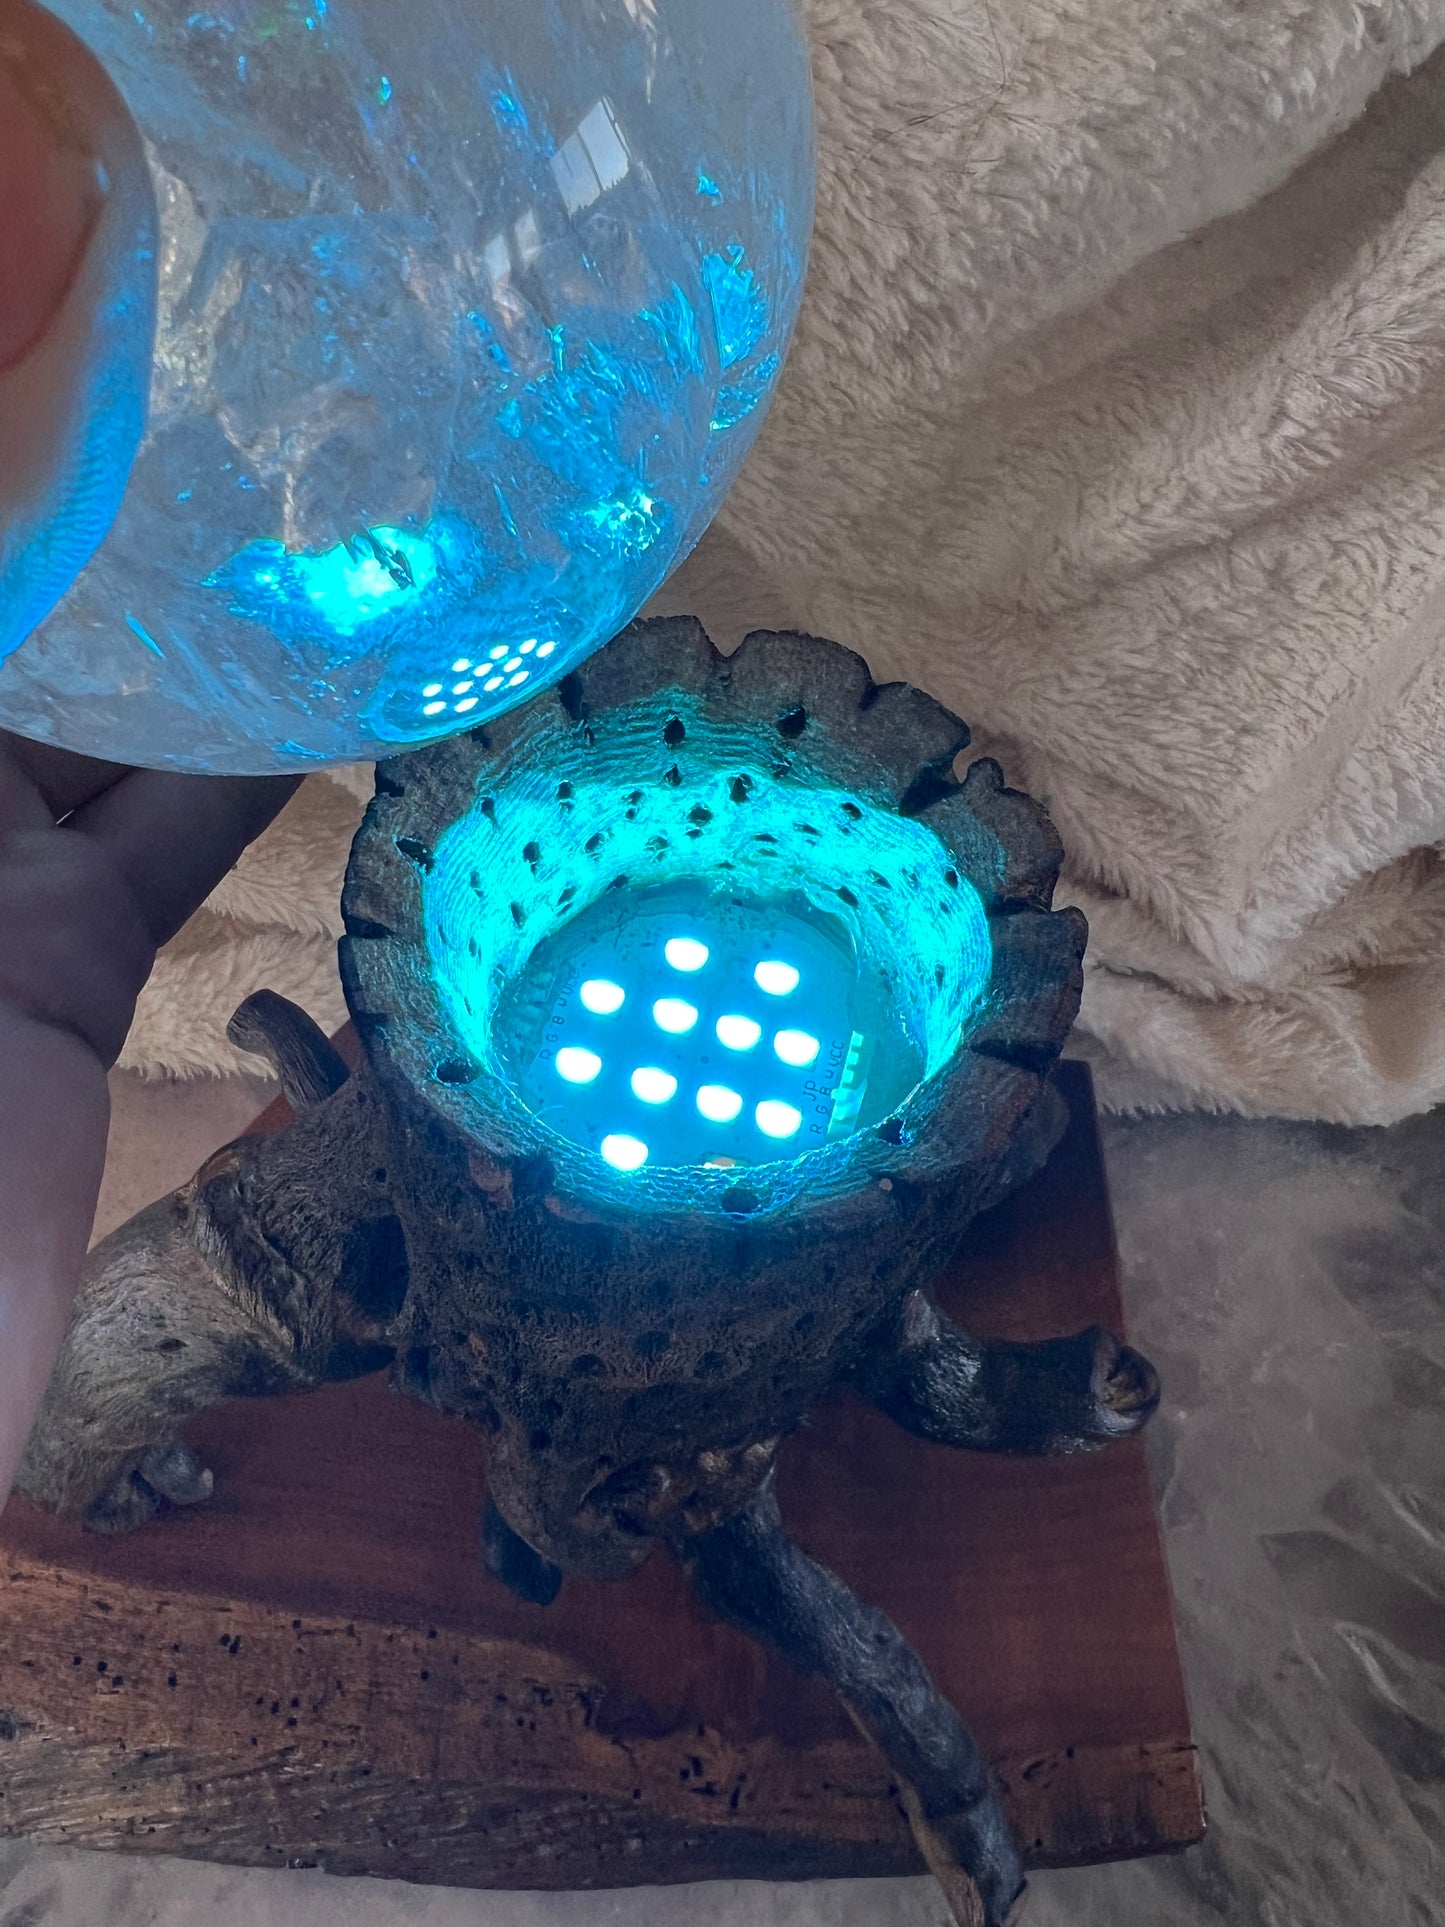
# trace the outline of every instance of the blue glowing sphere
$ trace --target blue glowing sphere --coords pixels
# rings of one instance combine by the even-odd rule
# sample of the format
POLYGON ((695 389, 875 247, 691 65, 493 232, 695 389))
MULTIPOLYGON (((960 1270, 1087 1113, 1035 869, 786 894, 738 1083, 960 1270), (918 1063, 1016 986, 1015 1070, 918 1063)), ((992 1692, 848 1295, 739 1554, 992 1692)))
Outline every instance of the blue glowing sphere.
POLYGON ((160 311, 148 430, 114 529, 78 582, 38 631, 0 664, 0 724, 121 761, 196 770, 258 773, 389 753, 483 721, 558 678, 634 616, 713 516, 759 425, 798 310, 812 210, 812 125, 806 53, 790 0, 280 0, 51 0, 112 71, 148 140, 162 221, 160 311))

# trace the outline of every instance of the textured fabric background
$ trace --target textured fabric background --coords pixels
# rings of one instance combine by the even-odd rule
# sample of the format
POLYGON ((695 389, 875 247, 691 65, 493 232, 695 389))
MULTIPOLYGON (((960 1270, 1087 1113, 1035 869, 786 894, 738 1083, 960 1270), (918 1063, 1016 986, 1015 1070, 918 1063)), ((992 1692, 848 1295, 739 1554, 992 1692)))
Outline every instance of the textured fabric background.
MULTIPOLYGON (((1126 1107, 1183 1104, 1381 1122, 1445 1098, 1445 52, 1445 0, 808 0, 820 120, 820 214, 805 319, 773 414, 719 525, 656 606, 695 609, 724 643, 758 624, 786 619, 860 648, 879 674, 920 682, 974 723, 977 745, 1050 806, 1069 850, 1067 890, 1093 928, 1081 1039, 1110 1102, 1126 1107)), ((238 997, 265 982, 340 1020, 331 951, 340 873, 360 788, 317 779, 161 963, 128 1048, 128 1064, 192 1071, 235 1067, 221 1027, 238 997)))

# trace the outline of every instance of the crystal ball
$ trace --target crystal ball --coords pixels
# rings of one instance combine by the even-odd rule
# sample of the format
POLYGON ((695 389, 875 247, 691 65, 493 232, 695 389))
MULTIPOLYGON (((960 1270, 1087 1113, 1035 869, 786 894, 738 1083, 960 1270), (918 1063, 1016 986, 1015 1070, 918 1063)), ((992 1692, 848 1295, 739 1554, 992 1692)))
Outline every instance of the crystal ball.
POLYGON ((813 130, 806 46, 789 0, 296 0, 50 0, 111 71, 144 134, 161 214, 159 314, 147 429, 114 528, 67 595, 0 667, 0 723, 34 737, 145 766, 237 773, 295 769, 391 753, 479 723, 555 681, 632 618, 694 544, 717 509, 759 426, 798 313, 812 214, 813 130))

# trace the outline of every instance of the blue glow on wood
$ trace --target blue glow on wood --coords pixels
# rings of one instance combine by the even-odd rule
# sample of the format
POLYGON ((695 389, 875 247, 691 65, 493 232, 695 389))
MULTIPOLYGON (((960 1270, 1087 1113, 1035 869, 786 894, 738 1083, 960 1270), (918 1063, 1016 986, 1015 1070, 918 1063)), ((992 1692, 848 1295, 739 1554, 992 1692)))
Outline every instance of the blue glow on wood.
POLYGON ((628 1202, 643 1208, 686 1197, 686 1183, 713 1197, 740 1167, 781 1168, 879 1143, 874 1127, 950 1063, 988 984, 992 951, 983 903, 932 828, 863 793, 778 780, 765 764, 708 766, 694 719, 680 748, 660 746, 655 770, 627 747, 625 777, 606 781, 559 711, 559 761, 537 779, 486 797, 438 839, 422 886, 426 937, 456 1042, 482 1068, 472 1087, 478 1102, 527 1119, 547 1157, 590 1160, 597 1184, 626 1169, 628 1202), (589 1052, 602 1067, 589 1083, 568 1083, 561 1051, 589 1052), (624 1166, 632 1145, 647 1146, 639 1164, 624 1166))

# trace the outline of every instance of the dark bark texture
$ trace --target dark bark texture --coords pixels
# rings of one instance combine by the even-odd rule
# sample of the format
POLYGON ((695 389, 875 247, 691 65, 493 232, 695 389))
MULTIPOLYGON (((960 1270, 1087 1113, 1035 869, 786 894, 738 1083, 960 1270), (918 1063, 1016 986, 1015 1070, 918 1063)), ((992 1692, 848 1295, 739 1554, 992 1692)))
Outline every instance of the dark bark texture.
POLYGON ((1159 1396, 1148 1364, 1103 1330, 1035 1344, 977 1343, 935 1311, 926 1291, 971 1219, 1039 1168, 1064 1120, 1049 1077, 1078 1005, 1083 919, 1048 907, 1061 853, 1048 819, 984 761, 955 776, 967 729, 917 690, 874 683, 858 657, 809 637, 757 635, 724 660, 693 622, 640 623, 552 692, 483 730, 384 765, 347 874, 342 972, 365 1058, 353 1074, 303 1012, 264 992, 236 1012, 230 1035, 271 1061, 297 1114, 286 1130, 237 1142, 94 1251, 72 1334, 21 1468, 24 1491, 107 1532, 208 1497, 210 1480, 177 1434, 187 1417, 223 1400, 303 1389, 392 1365, 399 1388, 478 1425, 487 1443, 489 1491, 480 1556, 522 1598, 545 1604, 567 1576, 622 1577, 664 1542, 682 1559, 713 1608, 830 1683, 896 1772, 919 1844, 961 1920, 1001 1923, 1022 1887, 1018 1860, 978 1749, 899 1632, 785 1538, 770 1484, 778 1445, 831 1385, 848 1379, 907 1429, 933 1441, 991 1451, 1073 1453, 1137 1431, 1159 1396), (860 863, 828 897, 865 943, 918 917, 954 915, 954 891, 973 888, 988 919, 992 975, 952 1057, 880 1123, 800 1163, 676 1177, 647 1210, 629 1205, 591 1159, 546 1132, 458 1028, 443 982, 446 945, 460 946, 453 907, 427 898, 440 839, 477 813, 493 854, 470 880, 477 901, 510 903, 505 924, 516 955, 600 896, 685 873, 730 873, 761 787, 772 784, 812 815, 844 796, 841 836, 883 814, 925 825, 935 856, 888 877, 860 863), (644 877, 607 858, 610 807, 621 821, 651 793, 677 820, 647 844, 657 866, 644 877), (555 794, 555 835, 512 848, 514 798, 555 794), (705 806, 720 771, 732 773, 726 810, 705 806), (595 816, 570 820, 585 789, 595 816))

